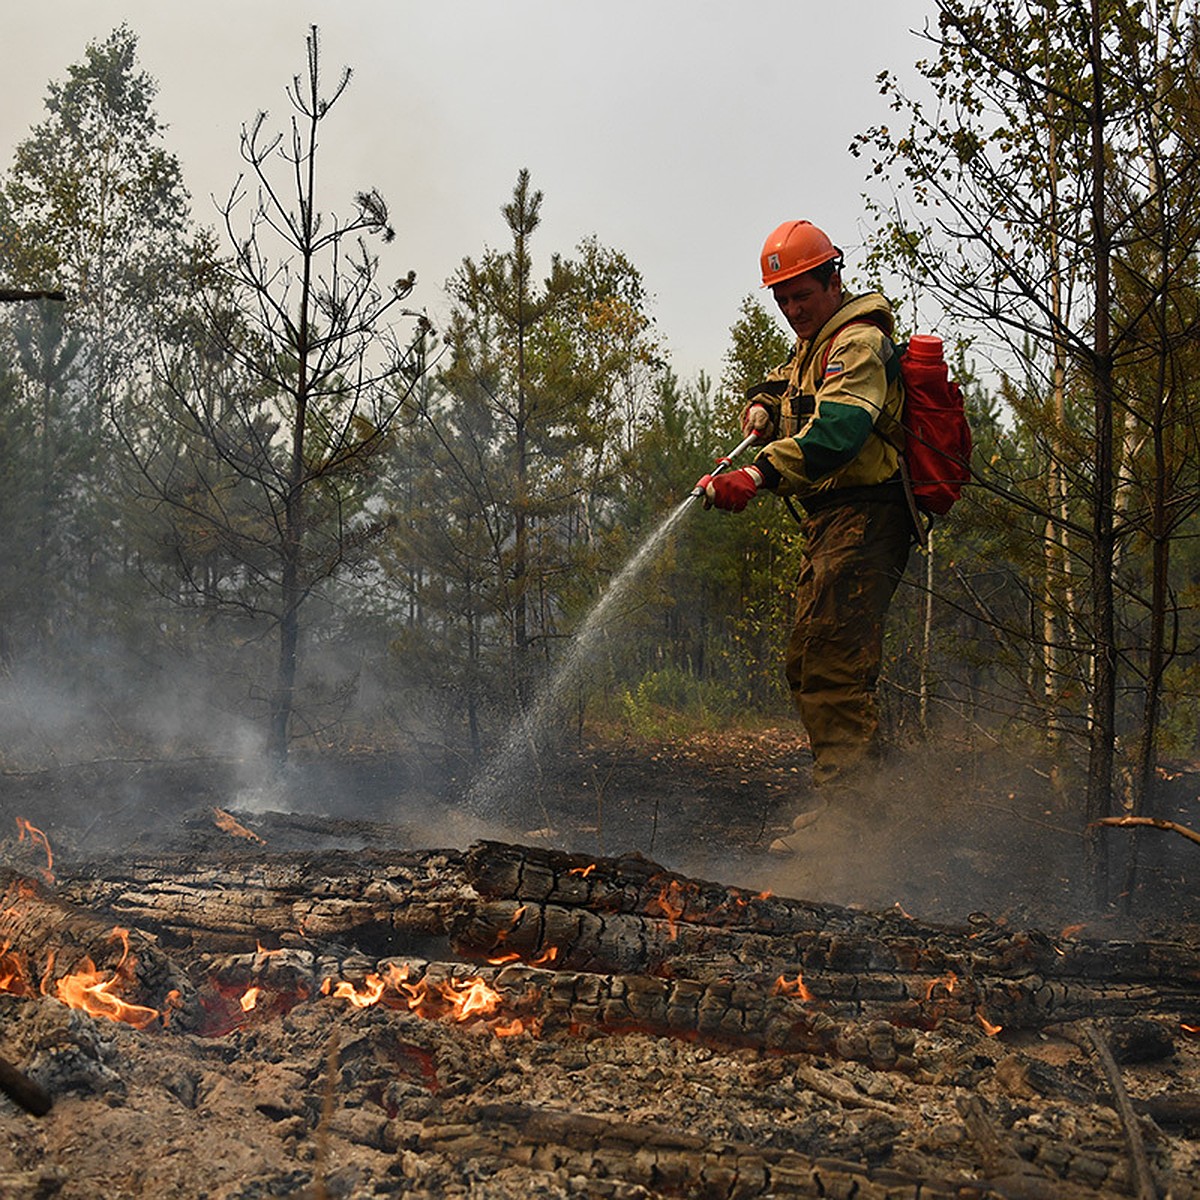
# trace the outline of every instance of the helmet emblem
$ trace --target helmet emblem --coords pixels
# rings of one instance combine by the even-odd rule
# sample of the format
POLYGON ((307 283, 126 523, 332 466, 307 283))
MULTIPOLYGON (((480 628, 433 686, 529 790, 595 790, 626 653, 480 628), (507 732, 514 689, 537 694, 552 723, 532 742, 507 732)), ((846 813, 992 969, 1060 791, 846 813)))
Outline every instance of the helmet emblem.
POLYGON ((780 259, 778 253, 771 253, 768 257, 768 267, 770 271, 777 272, 780 268, 780 259))

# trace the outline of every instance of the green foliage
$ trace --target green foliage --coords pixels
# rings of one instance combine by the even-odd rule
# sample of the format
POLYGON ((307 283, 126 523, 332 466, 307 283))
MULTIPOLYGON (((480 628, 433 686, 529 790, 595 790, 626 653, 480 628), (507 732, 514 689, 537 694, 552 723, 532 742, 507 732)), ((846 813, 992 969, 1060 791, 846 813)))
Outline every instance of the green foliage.
POLYGON ((622 717, 625 727, 636 737, 652 740, 668 738, 682 729, 692 732, 699 728, 718 728, 739 713, 741 701, 736 691, 715 680, 702 680, 677 667, 667 667, 648 674, 631 686, 623 689, 620 695, 622 717))
POLYGON ((894 116, 856 141, 892 192, 874 211, 880 224, 875 267, 893 270, 913 299, 940 308, 996 362, 1006 421, 979 411, 978 489, 952 520, 953 577, 938 580, 939 600, 970 620, 957 641, 980 665, 961 664, 956 696, 972 714, 1031 722, 1052 740, 1079 733, 1089 756, 1087 820, 1103 814, 1111 803, 1114 743, 1128 748, 1139 795, 1150 790, 1167 689, 1179 683, 1178 658, 1200 631, 1184 596, 1186 536, 1200 501, 1194 482, 1196 404, 1194 319, 1200 225, 1192 195, 1200 154, 1194 132, 1199 100, 1197 5, 1084 6, 1040 0, 952 0, 938 5, 938 31, 928 35, 931 57, 917 66, 933 93, 932 103, 905 93, 891 75, 880 78, 894 116))

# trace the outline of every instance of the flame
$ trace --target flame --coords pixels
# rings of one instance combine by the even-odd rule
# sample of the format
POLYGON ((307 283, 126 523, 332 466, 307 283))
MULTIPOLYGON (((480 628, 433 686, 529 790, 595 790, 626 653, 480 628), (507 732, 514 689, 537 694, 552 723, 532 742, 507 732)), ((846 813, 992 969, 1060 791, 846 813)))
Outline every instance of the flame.
POLYGON ((24 841, 27 835, 33 844, 39 844, 44 848, 47 859, 46 867, 40 871, 47 884, 53 884, 55 880, 53 869, 53 853, 46 834, 19 815, 16 819, 19 832, 18 837, 18 842, 24 841))
POLYGON ((1180 1027, 1182 1032, 1183 1032, 1190 1036, 1200 1036, 1200 1025, 1181 1023, 1180 1027))
POLYGON ((798 972, 794 981, 788 980, 782 975, 777 978, 772 993, 793 996, 802 1001, 810 1001, 814 998, 802 980, 802 974, 798 972))
POLYGON ((251 1012, 256 1006, 262 990, 259 986, 255 985, 248 988, 239 1001, 240 1006, 243 1012, 251 1012))
POLYGON ((527 1031, 524 1021, 518 1017, 509 1022, 497 1022, 493 1024, 492 1029, 496 1036, 501 1037, 506 1037, 517 1036, 527 1031))
MULTIPOLYGON (((553 961, 558 957, 558 947, 552 945, 543 951, 541 955, 529 961, 529 966, 540 966, 553 961)), ((506 954, 490 957, 486 960, 490 965, 499 966, 523 960, 523 955, 516 952, 511 952, 506 954)))
POLYGON ((663 886, 658 896, 651 900, 647 907, 648 914, 653 915, 656 911, 662 913, 668 923, 669 937, 672 941, 676 940, 678 933, 677 921, 684 911, 684 896, 685 888, 676 880, 672 880, 663 886))
POLYGON ((373 973, 367 976, 361 990, 348 981, 341 981, 334 986, 332 992, 333 997, 349 1000, 352 1006, 362 1008, 371 1007, 380 1001, 386 985, 384 979, 373 973))
POLYGON ((24 955, 11 949, 11 943, 6 941, 0 952, 0 992, 20 996, 30 997, 36 994, 31 984, 24 955))
POLYGON ((579 868, 573 868, 567 873, 574 875, 578 875, 585 878, 591 874, 596 868, 597 864, 593 863, 585 867, 579 868))
POLYGON ((956 975, 952 970, 945 975, 931 980, 927 986, 925 998, 927 1001, 932 998, 934 992, 939 985, 943 986, 947 993, 953 993, 958 982, 956 975))
MULTIPOLYGON (((393 1008, 406 1008, 419 1016, 430 1019, 444 1018, 457 1022, 466 1022, 475 1018, 493 1015, 503 1002, 501 994, 480 977, 434 981, 425 978, 409 983, 409 965, 390 964, 384 975, 369 973, 359 987, 345 980, 335 983, 328 979, 321 984, 321 992, 336 999, 346 999, 355 1007, 366 1008, 380 1003, 393 1008)), ((500 1036, 510 1036, 516 1031, 511 1020, 500 1027, 494 1026, 500 1036)))
POLYGON ((977 1009, 975 1013, 976 1019, 985 1033, 989 1037, 993 1037, 999 1034, 1002 1030, 1003 1026, 993 1024, 988 1021, 981 1009, 977 1009))
POLYGON ((265 845, 264 839, 247 829, 228 812, 218 807, 214 807, 214 822, 217 827, 232 836, 252 841, 265 845))
POLYGON ((89 957, 84 957, 78 970, 55 980, 52 992, 50 982, 53 972, 54 954, 50 953, 40 985, 42 995, 52 995, 68 1006, 143 1030, 160 1017, 159 1010, 144 1006, 128 1003, 115 994, 114 989, 127 978, 134 963, 130 950, 127 929, 115 926, 110 935, 110 940, 121 940, 123 948, 119 963, 107 976, 98 969, 89 957))
POLYGON ((183 1003, 182 994, 176 989, 171 989, 166 996, 162 1016, 164 1027, 169 1024, 173 1013, 180 1010, 184 1007, 183 1003))

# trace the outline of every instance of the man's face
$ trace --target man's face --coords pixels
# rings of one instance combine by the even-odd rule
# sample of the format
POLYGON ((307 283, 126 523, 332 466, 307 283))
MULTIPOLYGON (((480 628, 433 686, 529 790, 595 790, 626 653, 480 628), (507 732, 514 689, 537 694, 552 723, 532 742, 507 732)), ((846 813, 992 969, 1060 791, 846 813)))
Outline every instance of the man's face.
POLYGON ((842 297, 840 277, 836 272, 824 286, 811 271, 777 284, 771 289, 782 314, 801 341, 812 338, 840 306, 842 297))

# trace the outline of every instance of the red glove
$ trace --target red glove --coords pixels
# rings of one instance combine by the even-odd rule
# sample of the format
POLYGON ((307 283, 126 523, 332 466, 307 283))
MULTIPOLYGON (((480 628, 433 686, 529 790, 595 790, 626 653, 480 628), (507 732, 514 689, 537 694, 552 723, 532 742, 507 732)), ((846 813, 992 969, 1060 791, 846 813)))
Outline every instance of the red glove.
POLYGON ((709 477, 705 489, 705 508, 713 507, 733 512, 742 512, 762 484, 762 475, 755 467, 749 466, 725 473, 709 477))
POLYGON ((752 433, 757 433, 763 442, 772 440, 775 432, 775 422, 771 412, 766 406, 760 403, 750 403, 742 412, 740 422, 743 436, 747 437, 752 433))

